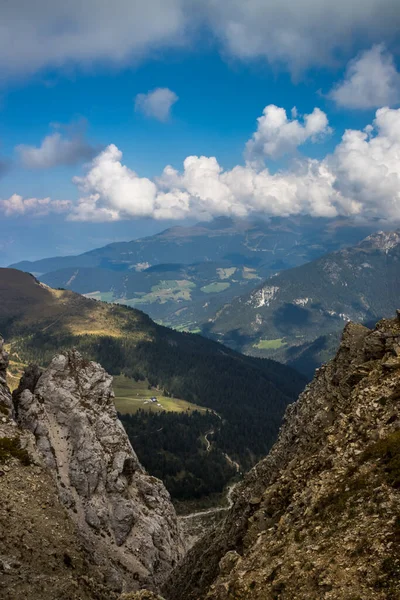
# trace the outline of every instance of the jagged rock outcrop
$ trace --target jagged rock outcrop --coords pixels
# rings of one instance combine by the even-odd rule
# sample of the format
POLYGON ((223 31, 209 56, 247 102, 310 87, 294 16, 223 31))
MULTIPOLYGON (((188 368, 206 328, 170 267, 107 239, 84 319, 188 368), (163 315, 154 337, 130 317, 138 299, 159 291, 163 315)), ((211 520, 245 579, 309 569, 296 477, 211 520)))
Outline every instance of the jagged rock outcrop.
POLYGON ((7 385, 7 379, 8 355, 4 348, 4 341, 0 337, 0 414, 7 415, 12 412, 12 402, 11 395, 9 389, 7 385))
POLYGON ((181 558, 183 550, 175 512, 168 493, 160 480, 150 476, 145 472, 132 448, 114 407, 111 377, 97 364, 86 360, 75 351, 56 356, 44 373, 30 369, 26 373, 14 395, 15 412, 19 426, 34 433, 36 447, 56 481, 59 498, 85 538, 93 547, 100 561, 107 561, 114 586, 128 591, 146 587, 156 589, 181 558))
POLYGON ((0 600, 18 600, 27 598, 36 600, 116 600, 119 594, 108 580, 108 570, 97 559, 92 547, 83 545, 79 530, 69 517, 66 510, 59 501, 55 481, 41 462, 35 448, 34 437, 29 431, 19 429, 13 417, 11 394, 6 382, 8 356, 0 338, 0 600))
POLYGON ((340 348, 335 359, 317 371, 315 378, 295 404, 289 406, 278 440, 267 458, 257 464, 235 491, 234 506, 219 529, 205 536, 188 554, 164 588, 164 596, 170 600, 372 600, 396 600, 400 594, 400 320, 381 320, 374 331, 360 325, 349 324, 345 328, 340 348))

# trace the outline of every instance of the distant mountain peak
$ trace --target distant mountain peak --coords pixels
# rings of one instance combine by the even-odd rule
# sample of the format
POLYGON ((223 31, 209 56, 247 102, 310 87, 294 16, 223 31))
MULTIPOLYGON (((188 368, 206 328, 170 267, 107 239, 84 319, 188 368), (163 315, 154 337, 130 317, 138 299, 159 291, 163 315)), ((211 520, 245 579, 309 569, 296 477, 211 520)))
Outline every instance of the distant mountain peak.
POLYGON ((378 249, 386 252, 400 244, 400 229, 395 231, 388 232, 380 231, 372 234, 363 240, 359 245, 361 247, 369 247, 378 249))

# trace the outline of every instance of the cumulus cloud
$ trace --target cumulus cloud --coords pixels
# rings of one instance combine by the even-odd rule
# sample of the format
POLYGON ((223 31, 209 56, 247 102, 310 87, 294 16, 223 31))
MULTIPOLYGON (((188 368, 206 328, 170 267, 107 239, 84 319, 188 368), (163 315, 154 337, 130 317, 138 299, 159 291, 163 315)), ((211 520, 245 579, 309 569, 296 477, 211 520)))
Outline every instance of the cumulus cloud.
MULTIPOLYGON (((347 129, 333 152, 320 160, 300 157, 288 168, 274 173, 258 160, 225 171, 215 157, 190 156, 185 159, 181 171, 167 165, 161 175, 153 180, 141 176, 123 163, 122 152, 114 145, 108 146, 87 165, 84 175, 73 180, 81 194, 77 203, 49 199, 25 198, 16 194, 5 200, 0 200, 0 210, 7 216, 47 214, 57 212, 67 212, 67 219, 79 221, 112 221, 148 217, 156 219, 181 219, 188 218, 211 219, 218 215, 244 217, 252 215, 283 216, 302 214, 330 217, 344 215, 400 221, 400 109, 383 108, 377 109, 374 121, 363 130, 347 129)), ((311 126, 305 118, 301 128, 307 130, 311 137, 323 131, 321 116, 314 111, 311 115, 318 115, 311 126)), ((278 127, 278 139, 281 131, 278 127)))
POLYGON ((335 175, 334 187, 339 194, 339 212, 343 213, 358 214, 365 216, 381 217, 396 220, 400 220, 400 109, 395 110, 386 107, 378 110, 373 124, 366 127, 364 131, 356 130, 347 130, 344 134, 341 142, 336 148, 332 157, 328 157, 325 162, 335 175))
POLYGON ((122 153, 115 145, 110 145, 94 159, 88 171, 84 177, 75 177, 74 181, 84 195, 80 200, 77 210, 71 218, 83 220, 116 220, 122 217, 141 217, 151 215, 154 209, 154 201, 157 190, 155 183, 146 178, 141 178, 133 171, 121 163, 122 153))
POLYGON ((40 146, 19 145, 16 149, 20 157, 21 162, 25 167, 35 169, 45 169, 63 165, 73 165, 79 162, 90 160, 96 154, 98 150, 88 143, 85 138, 82 123, 68 128, 67 129, 67 136, 63 136, 59 131, 45 137, 40 146), (68 133, 69 129, 70 135, 68 133))
POLYGON ((292 119, 288 119, 285 109, 273 105, 269 105, 264 108, 263 115, 257 119, 258 125, 256 131, 246 145, 246 158, 251 161, 263 159, 265 157, 277 158, 287 153, 293 152, 297 147, 310 140, 314 142, 331 132, 326 114, 318 108, 314 108, 313 112, 304 116, 303 124, 297 118, 297 109, 292 109, 292 119))
POLYGON ((205 31, 217 40, 223 53, 244 60, 259 58, 282 65, 294 71, 312 66, 331 65, 339 53, 346 53, 351 50, 354 39, 363 39, 366 45, 396 38, 400 25, 400 13, 397 0, 306 0, 295 2, 291 0, 185 0, 148 0, 141 2, 118 0, 111 2, 71 0, 67 3, 53 2, 46 0, 15 0, 0 3, 0 71, 6 75, 31 73, 47 67, 59 67, 72 64, 88 66, 98 63, 124 64, 142 59, 160 49, 194 43, 201 44, 201 33, 205 31))
MULTIPOLYGON (((355 215, 400 220, 400 109, 381 108, 377 112, 373 123, 364 130, 347 130, 333 153, 322 160, 304 158, 297 161, 291 168, 273 173, 268 168, 252 163, 224 170, 215 157, 191 156, 185 159, 181 172, 168 165, 155 181, 141 177, 122 163, 122 152, 112 144, 94 159, 86 174, 75 181, 82 193, 79 203, 71 211, 69 218, 75 220, 102 221, 141 217, 151 217, 157 219, 181 219, 189 216, 206 219, 219 215, 245 217, 252 214, 275 216, 306 214, 317 216, 355 215)), ((310 126, 312 131, 320 132, 320 125, 310 126)))
POLYGON ((364 52, 349 63, 343 80, 329 94, 339 107, 355 109, 368 109, 388 105, 395 105, 400 103, 400 74, 397 70, 392 55, 388 53, 383 45, 379 44, 364 52))
POLYGON ((170 116, 172 106, 177 102, 178 96, 173 91, 168 88, 157 88, 145 94, 138 94, 135 99, 135 111, 164 122, 168 120, 170 116))
POLYGON ((52 213, 64 213, 71 210, 72 204, 70 201, 52 200, 49 197, 45 198, 24 198, 20 195, 14 194, 7 199, 0 199, 0 209, 4 214, 5 216, 12 217, 24 215, 28 214, 36 216, 43 216, 52 213))

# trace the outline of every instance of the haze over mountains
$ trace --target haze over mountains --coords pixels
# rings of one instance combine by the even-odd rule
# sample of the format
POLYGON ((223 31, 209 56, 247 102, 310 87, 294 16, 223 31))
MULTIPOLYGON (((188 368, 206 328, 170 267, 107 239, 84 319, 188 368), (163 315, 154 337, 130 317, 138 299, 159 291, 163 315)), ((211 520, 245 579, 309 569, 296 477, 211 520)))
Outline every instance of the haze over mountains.
POLYGON ((66 288, 102 300, 118 302, 139 308, 158 321, 176 328, 198 331, 225 303, 255 287, 267 277, 279 271, 301 265, 327 253, 358 242, 377 228, 375 222, 359 223, 345 218, 328 219, 301 216, 252 221, 219 218, 209 223, 201 223, 192 227, 173 227, 159 234, 130 242, 116 243, 77 256, 55 257, 32 262, 26 261, 11 266, 32 273, 50 286, 66 288))

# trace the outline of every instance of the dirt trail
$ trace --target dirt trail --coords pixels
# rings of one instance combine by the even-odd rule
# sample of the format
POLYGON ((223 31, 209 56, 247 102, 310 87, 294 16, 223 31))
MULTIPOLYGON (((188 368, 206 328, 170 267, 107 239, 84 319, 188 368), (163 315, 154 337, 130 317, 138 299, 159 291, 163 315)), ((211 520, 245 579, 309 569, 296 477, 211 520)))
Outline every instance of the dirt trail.
POLYGON ((194 512, 187 515, 180 516, 179 519, 182 520, 197 519, 197 518, 215 514, 222 512, 227 511, 232 507, 233 503, 232 495, 234 490, 238 484, 238 482, 230 484, 226 489, 226 493, 225 498, 228 506, 219 506, 200 511, 194 512))

